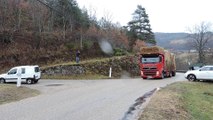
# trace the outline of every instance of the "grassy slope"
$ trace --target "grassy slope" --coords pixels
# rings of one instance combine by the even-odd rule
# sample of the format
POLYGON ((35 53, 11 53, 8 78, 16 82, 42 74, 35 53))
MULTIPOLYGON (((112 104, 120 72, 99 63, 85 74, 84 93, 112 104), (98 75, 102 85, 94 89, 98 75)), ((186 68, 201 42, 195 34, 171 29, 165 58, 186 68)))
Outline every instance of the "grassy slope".
POLYGON ((30 89, 26 87, 20 86, 22 87, 17 88, 16 85, 12 84, 0 84, 0 104, 3 104, 11 102, 16 101, 30 97, 31 97, 35 96, 39 94, 39 91, 31 89, 30 89))
POLYGON ((191 83, 188 85, 183 85, 183 87, 187 87, 187 91, 183 94, 184 101, 186 108, 192 116, 193 119, 198 120, 202 120, 200 119, 207 120, 212 120, 213 118, 213 84, 211 83, 201 83, 197 82, 199 83, 191 83))
POLYGON ((153 96, 150 102, 146 108, 145 109, 140 119, 138 120, 190 120, 212 120, 213 116, 213 85, 212 83, 192 82, 182 82, 178 83, 175 83, 166 87, 162 89, 153 96))

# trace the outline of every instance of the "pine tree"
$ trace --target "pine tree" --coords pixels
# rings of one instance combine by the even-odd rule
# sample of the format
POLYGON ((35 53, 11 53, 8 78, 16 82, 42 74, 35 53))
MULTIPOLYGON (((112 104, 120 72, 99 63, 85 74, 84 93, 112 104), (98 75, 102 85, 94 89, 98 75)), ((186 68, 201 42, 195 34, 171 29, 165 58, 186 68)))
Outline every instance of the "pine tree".
POLYGON ((154 38, 154 33, 152 31, 149 19, 148 14, 146 14, 146 12, 145 8, 144 8, 140 5, 138 5, 137 8, 133 14, 133 20, 131 20, 128 24, 127 28, 128 32, 127 34, 129 37, 129 42, 131 47, 133 47, 133 44, 134 46, 136 40, 138 39, 150 44, 156 44, 155 37, 154 38))

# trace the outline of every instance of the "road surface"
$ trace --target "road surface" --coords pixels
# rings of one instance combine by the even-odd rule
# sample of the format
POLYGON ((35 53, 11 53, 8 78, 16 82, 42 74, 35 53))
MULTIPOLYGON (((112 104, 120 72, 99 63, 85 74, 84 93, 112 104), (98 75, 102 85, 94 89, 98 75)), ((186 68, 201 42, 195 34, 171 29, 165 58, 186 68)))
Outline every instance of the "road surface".
POLYGON ((163 87, 174 82, 181 81, 185 81, 185 79, 181 73, 178 73, 175 77, 163 79, 164 80, 143 80, 140 78, 134 78, 102 80, 40 80, 38 84, 30 85, 24 85, 32 88, 37 89, 41 91, 41 95, 35 97, 29 98, 16 102, 0 105, 0 119, 3 120, 121 120, 129 108, 134 103, 136 99, 142 96, 146 93, 158 87, 163 87))

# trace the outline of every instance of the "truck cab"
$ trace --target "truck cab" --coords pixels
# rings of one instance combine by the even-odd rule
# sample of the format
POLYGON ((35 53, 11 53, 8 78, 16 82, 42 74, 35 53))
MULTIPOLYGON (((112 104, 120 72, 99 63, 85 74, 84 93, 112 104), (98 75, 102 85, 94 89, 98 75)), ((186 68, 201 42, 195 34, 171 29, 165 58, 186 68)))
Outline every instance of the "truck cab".
POLYGON ((173 54, 166 50, 162 48, 157 46, 152 46, 154 47, 142 47, 140 53, 139 65, 140 67, 141 76, 143 79, 152 78, 161 78, 175 76, 176 68, 175 63, 175 59, 173 54))
POLYGON ((163 74, 164 74, 163 71, 164 60, 164 56, 159 54, 143 54, 145 55, 141 55, 140 60, 141 75, 143 79, 152 78, 162 78, 163 74))

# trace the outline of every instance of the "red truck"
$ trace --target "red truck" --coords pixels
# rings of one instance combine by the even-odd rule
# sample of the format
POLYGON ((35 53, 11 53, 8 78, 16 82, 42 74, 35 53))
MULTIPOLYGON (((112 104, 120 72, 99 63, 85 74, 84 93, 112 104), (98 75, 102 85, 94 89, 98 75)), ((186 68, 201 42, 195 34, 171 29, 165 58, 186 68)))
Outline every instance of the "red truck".
POLYGON ((157 46, 153 46, 151 47, 141 47, 140 52, 139 64, 140 68, 141 76, 143 79, 152 78, 158 78, 171 77, 176 75, 176 71, 175 58, 174 54, 171 53, 163 48, 157 46))

